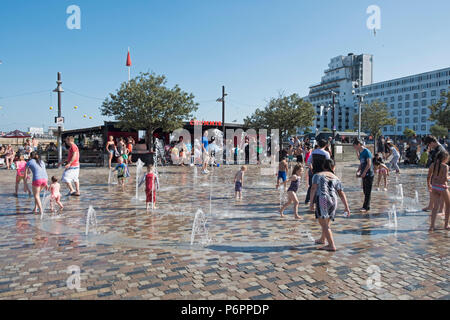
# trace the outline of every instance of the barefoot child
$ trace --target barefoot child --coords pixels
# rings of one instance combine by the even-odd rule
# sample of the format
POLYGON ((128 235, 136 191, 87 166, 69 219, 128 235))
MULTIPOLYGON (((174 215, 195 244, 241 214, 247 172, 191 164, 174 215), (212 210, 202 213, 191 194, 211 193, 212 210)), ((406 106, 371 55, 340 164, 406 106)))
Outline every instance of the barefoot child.
POLYGON ((15 162, 16 170, 16 176, 15 195, 17 198, 18 194, 18 188, 21 180, 22 181, 23 179, 24 187, 24 191, 28 193, 28 195, 31 195, 31 191, 28 187, 27 180, 25 179, 26 161, 24 161, 24 155, 20 155, 20 156, 19 160, 15 162))
POLYGON ((60 185, 58 182, 58 179, 54 176, 52 176, 51 180, 52 182, 49 189, 50 189, 51 197, 50 206, 51 204, 51 211, 55 210, 54 209, 53 204, 54 206, 54 202, 59 205, 61 212, 64 208, 61 202, 60 185))
MULTIPOLYGON (((277 177, 277 181, 276 188, 277 190, 280 184, 280 178, 282 181, 282 183, 286 182, 287 178, 288 164, 286 160, 287 159, 283 157, 281 160, 281 162, 279 164, 279 171, 277 177)), ((286 184, 284 184, 285 186, 285 192, 286 190, 286 184)))
POLYGON ((316 209, 315 214, 322 229, 322 233, 320 238, 316 240, 316 244, 324 244, 327 239, 328 245, 321 248, 319 250, 336 251, 336 249, 330 227, 331 221, 334 221, 337 207, 337 196, 338 194, 345 207, 345 212, 347 213, 347 217, 350 216, 350 211, 346 197, 342 187, 341 181, 334 175, 335 165, 334 161, 331 159, 326 159, 324 165, 324 171, 318 173, 313 176, 313 185, 311 191, 311 199, 313 199, 312 203, 316 203, 316 209))
POLYGON ((125 184, 125 176, 127 169, 127 167, 124 162, 124 158, 122 157, 120 157, 116 160, 118 160, 118 164, 113 171, 117 171, 118 184, 119 183, 123 188, 125 184))
MULTIPOLYGON (((298 214, 298 209, 299 201, 296 194, 298 190, 300 184, 301 178, 303 171, 303 167, 301 164, 297 164, 294 168, 292 173, 292 177, 288 180, 292 182, 291 183, 290 186, 288 190, 288 202, 281 207, 280 212, 281 217, 285 217, 283 213, 288 206, 292 203, 294 204, 294 214, 296 219, 300 219, 300 216, 298 214)), ((282 183, 286 186, 286 185, 288 181, 286 179, 286 181, 282 183)))
POLYGON ((381 179, 383 178, 384 182, 384 191, 387 191, 387 178, 389 175, 389 170, 382 159, 381 154, 380 156, 376 155, 378 156, 374 159, 374 168, 378 175, 377 188, 379 191, 381 179))
POLYGON ((444 228, 447 230, 450 230, 449 222, 450 210, 450 195, 448 191, 448 184, 447 186, 449 166, 446 164, 449 158, 449 154, 445 151, 442 151, 437 154, 435 162, 430 166, 431 185, 427 185, 431 191, 431 200, 432 206, 431 223, 429 231, 431 232, 435 230, 435 223, 438 211, 442 204, 444 204, 445 210, 445 224, 444 228))
POLYGON ((235 184, 235 198, 238 199, 242 199, 242 189, 244 181, 244 175, 246 170, 247 170, 246 166, 242 166, 240 170, 236 173, 234 180, 235 184))
POLYGON ((150 164, 147 168, 147 173, 145 177, 145 181, 146 189, 145 188, 146 196, 146 210, 148 211, 150 206, 150 202, 152 205, 152 209, 157 209, 156 204, 156 190, 159 189, 159 180, 157 174, 155 173, 154 166, 150 164))

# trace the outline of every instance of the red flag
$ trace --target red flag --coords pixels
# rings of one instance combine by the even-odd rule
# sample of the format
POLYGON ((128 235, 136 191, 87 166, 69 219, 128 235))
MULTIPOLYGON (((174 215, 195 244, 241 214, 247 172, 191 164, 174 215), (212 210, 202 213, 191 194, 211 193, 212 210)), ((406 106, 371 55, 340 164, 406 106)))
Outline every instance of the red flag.
POLYGON ((130 67, 132 65, 131 61, 130 52, 128 51, 127 59, 126 64, 127 67, 130 67))

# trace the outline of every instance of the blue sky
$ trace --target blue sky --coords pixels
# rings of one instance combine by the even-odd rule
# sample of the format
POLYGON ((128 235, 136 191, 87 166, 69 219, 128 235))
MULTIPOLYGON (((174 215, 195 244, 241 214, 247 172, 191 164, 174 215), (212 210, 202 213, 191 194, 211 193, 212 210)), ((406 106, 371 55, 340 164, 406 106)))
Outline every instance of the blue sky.
POLYGON ((0 91, 0 130, 25 129, 29 126, 51 126, 56 112, 56 95, 49 92, 56 87, 56 73, 62 71, 63 87, 63 114, 66 119, 66 128, 88 127, 104 123, 99 111, 102 101, 110 92, 114 92, 128 76, 125 64, 127 47, 131 47, 132 63, 132 76, 142 71, 151 71, 168 76, 169 87, 179 83, 182 89, 193 93, 200 105, 196 118, 207 120, 221 120, 221 104, 214 101, 221 95, 221 86, 225 85, 229 94, 226 114, 227 122, 234 120, 240 121, 257 107, 263 107, 270 97, 277 96, 279 92, 307 95, 309 84, 318 83, 331 58, 348 52, 374 54, 374 82, 450 66, 450 49, 448 17, 450 2, 446 0, 414 1, 408 0, 340 0, 301 1, 297 0, 229 0, 225 1, 189 0, 146 1, 74 0, 9 1, 3 0, 0 13, 0 91), (373 3, 381 8, 381 28, 375 37, 366 27, 366 8, 373 3), (81 8, 81 30, 68 30, 66 8, 73 3, 81 8), (84 113, 94 119, 83 118, 84 113))

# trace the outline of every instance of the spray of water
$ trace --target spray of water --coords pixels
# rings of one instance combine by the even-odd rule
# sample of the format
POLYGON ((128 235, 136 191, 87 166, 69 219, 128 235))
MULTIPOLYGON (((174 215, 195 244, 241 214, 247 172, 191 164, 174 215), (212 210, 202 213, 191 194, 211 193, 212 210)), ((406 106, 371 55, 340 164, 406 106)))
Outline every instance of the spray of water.
POLYGON ((201 245, 205 245, 210 244, 211 240, 208 234, 208 230, 206 225, 207 221, 207 217, 206 216, 201 209, 198 209, 196 213, 195 214, 192 228, 191 237, 191 245, 193 245, 195 241, 195 238, 198 237, 199 238, 199 242, 201 245))
POLYGON ((135 195, 136 200, 139 200, 139 187, 142 181, 143 172, 144 162, 141 161, 139 158, 136 164, 136 197, 135 195))
POLYGON ((96 235, 97 231, 97 221, 96 212, 92 205, 90 205, 87 212, 86 217, 86 224, 85 233, 86 237, 89 233, 89 230, 91 226, 94 228, 94 232, 96 235))

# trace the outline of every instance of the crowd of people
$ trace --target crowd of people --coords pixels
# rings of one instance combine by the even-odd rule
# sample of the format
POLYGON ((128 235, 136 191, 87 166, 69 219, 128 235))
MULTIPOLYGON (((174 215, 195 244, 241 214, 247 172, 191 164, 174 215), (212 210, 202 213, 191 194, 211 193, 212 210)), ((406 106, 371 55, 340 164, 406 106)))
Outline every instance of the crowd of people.
MULTIPOLYGON (((284 217, 285 210, 292 205, 295 219, 300 219, 298 212, 300 201, 297 194, 303 177, 308 188, 304 203, 309 206, 309 211, 314 212, 322 230, 321 236, 316 240, 317 244, 328 244, 320 249, 331 251, 336 251, 330 224, 335 220, 338 198, 342 201, 347 217, 351 214, 342 182, 336 174, 336 165, 333 159, 329 140, 320 140, 313 144, 307 139, 302 141, 296 137, 290 141, 289 146, 281 150, 278 171, 276 178, 275 189, 282 187, 287 194, 287 202, 281 205, 280 216, 284 217)), ((401 150, 390 140, 383 141, 383 145, 378 145, 379 151, 374 156, 362 141, 356 139, 352 142, 360 164, 355 175, 360 178, 364 198, 360 213, 368 213, 371 209, 371 196, 375 178, 378 174, 377 187, 379 191, 381 181, 385 182, 383 190, 387 191, 388 178, 391 171, 400 174, 399 162, 401 157, 401 150)), ((436 217, 440 214, 445 215, 445 229, 449 231, 450 195, 448 188, 449 174, 449 154, 445 147, 434 136, 428 136, 421 141, 428 155, 426 165, 429 169, 427 177, 427 184, 430 195, 429 205, 422 210, 431 212, 430 232, 435 230, 436 217)), ((43 211, 40 195, 42 190, 49 190, 51 198, 51 206, 57 205, 63 210, 59 181, 57 177, 52 176, 50 185, 45 163, 40 157, 36 146, 27 142, 23 149, 27 151, 32 148, 27 159, 25 154, 18 153, 13 161, 8 160, 9 167, 16 169, 16 180, 15 193, 17 197, 20 182, 24 184, 24 191, 34 196, 35 204, 33 212, 38 213, 43 211), (27 184, 31 176, 31 191, 27 184)), ((131 137, 127 139, 119 138, 116 144, 112 135, 104 147, 109 154, 109 170, 116 171, 119 184, 125 186, 125 179, 130 176, 128 166, 131 162, 131 157, 134 141, 131 137), (112 170, 112 163, 115 156, 118 164, 112 170)), ((80 170, 80 152, 72 136, 65 139, 68 155, 61 181, 68 187, 70 196, 80 196, 79 174, 80 170)), ((159 187, 158 173, 153 165, 149 165, 141 184, 145 182, 146 198, 146 207, 156 208, 156 191, 159 187)), ((211 152, 206 130, 201 141, 202 172, 207 173, 211 152)), ((247 168, 244 164, 234 176, 235 198, 241 200, 244 187, 244 179, 247 168)), ((182 136, 178 142, 182 156, 184 151, 182 136)), ((10 157, 11 149, 8 145, 4 153, 10 157)))

